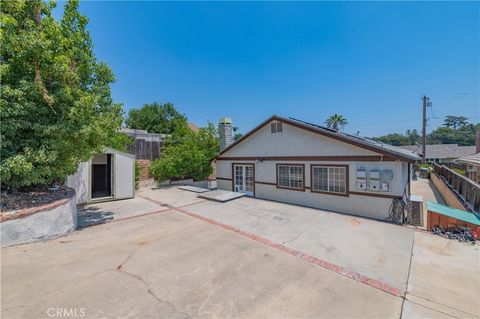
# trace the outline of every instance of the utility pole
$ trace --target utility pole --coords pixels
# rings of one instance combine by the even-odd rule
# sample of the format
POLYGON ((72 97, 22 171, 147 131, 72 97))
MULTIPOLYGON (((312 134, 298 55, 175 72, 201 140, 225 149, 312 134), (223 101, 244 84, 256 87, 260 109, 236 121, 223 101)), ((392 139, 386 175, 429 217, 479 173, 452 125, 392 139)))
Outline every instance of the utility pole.
POLYGON ((426 128, 427 124, 426 111, 427 106, 429 106, 429 99, 425 94, 422 98, 423 103, 423 107, 422 126, 422 164, 426 164, 426 128))

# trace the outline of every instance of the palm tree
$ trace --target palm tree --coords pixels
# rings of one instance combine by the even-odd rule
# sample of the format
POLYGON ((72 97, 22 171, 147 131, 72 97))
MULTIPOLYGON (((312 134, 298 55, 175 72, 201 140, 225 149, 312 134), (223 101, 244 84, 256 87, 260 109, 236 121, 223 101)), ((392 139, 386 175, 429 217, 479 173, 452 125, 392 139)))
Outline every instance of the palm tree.
POLYGON ((335 114, 329 117, 325 122, 328 128, 336 130, 343 130, 343 129, 348 123, 346 118, 341 115, 335 113, 335 114))

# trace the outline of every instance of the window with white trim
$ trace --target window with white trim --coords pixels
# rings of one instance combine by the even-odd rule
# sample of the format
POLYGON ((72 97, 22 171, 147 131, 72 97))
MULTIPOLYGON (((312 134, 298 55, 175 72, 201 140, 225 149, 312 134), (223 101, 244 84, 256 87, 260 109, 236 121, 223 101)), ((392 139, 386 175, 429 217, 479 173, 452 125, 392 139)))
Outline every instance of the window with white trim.
POLYGON ((346 194, 347 190, 346 188, 347 182, 346 167, 340 166, 312 166, 312 191, 325 192, 333 193, 346 194))
POLYGON ((282 164, 278 164, 277 167, 277 186, 281 188, 287 188, 303 190, 304 188, 304 169, 303 165, 296 165, 294 164, 290 165, 282 164))
POLYGON ((271 123, 271 133, 275 133, 282 132, 282 122, 275 122, 271 123))

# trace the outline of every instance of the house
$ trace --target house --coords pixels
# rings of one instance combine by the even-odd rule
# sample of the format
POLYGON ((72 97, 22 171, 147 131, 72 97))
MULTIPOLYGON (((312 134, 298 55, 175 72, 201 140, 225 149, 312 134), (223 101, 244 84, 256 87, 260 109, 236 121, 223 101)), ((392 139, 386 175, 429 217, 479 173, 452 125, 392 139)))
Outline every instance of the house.
MULTIPOLYGON (((475 153, 476 146, 459 146, 456 144, 431 144, 426 146, 426 163, 448 164, 452 164, 455 159, 462 157, 471 155, 475 153)), ((416 153, 422 156, 422 145, 410 145, 408 146, 399 146, 402 148, 416 153)))
POLYGON ((469 178, 471 180, 478 184, 480 184, 480 152, 469 156, 463 157, 455 160, 455 164, 460 164, 465 170, 465 176, 469 178))
POLYGON ((133 198, 135 190, 135 156, 110 148, 106 148, 103 152, 92 157, 89 161, 80 163, 76 173, 67 178, 67 186, 75 189, 77 198, 77 204, 133 198))
MULTIPOLYGON (((217 185, 219 189, 230 190, 244 193, 249 196, 368 217, 382 220, 387 219, 392 211, 394 199, 405 199, 409 197, 412 166, 420 158, 417 154, 403 149, 298 120, 276 116, 272 116, 235 142, 220 143, 228 146, 222 150, 216 160, 217 185)), ((220 120, 220 137, 233 136, 223 132, 228 125, 228 121, 220 120)))
POLYGON ((465 170, 465 176, 476 183, 480 185, 480 132, 477 132, 476 136, 476 140, 475 151, 473 155, 461 157, 455 160, 454 163, 458 165, 465 170))

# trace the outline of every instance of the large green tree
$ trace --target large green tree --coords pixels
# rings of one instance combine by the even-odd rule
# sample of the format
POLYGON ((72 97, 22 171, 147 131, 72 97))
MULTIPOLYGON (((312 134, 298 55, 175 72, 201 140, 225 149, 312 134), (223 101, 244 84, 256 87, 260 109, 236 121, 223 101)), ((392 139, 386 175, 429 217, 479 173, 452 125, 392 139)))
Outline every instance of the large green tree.
POLYGON ((468 124, 468 118, 464 116, 459 116, 447 115, 444 120, 444 124, 442 124, 446 127, 454 129, 452 130, 457 130, 457 128, 459 128, 468 124))
POLYGON ((211 160, 219 153, 219 139, 217 130, 213 124, 209 123, 207 127, 194 131, 189 128, 184 120, 177 120, 173 122, 174 129, 173 134, 167 138, 166 146, 162 153, 162 156, 151 165, 151 170, 152 174, 157 180, 162 181, 168 179, 179 179, 192 178, 195 180, 202 180, 208 177, 212 172, 211 160))
POLYGON ((3 1, 1 5, 1 46, 0 50, 2 91, 0 101, 1 125, 1 167, 2 187, 17 188, 61 182, 70 174, 74 173, 80 161, 85 161, 102 149, 104 145, 109 145, 116 135, 116 129, 121 125, 122 106, 112 102, 109 85, 114 81, 114 76, 110 68, 104 63, 98 62, 93 52, 93 44, 86 27, 88 20, 78 12, 78 0, 71 0, 66 3, 63 18, 59 22, 52 16, 51 11, 55 4, 38 0, 18 1, 3 1))
POLYGON ((480 131, 480 124, 474 125, 470 123, 467 123, 455 129, 451 127, 440 127, 433 131, 427 135, 427 144, 457 144, 461 146, 475 145, 476 133, 478 131, 480 131))
MULTIPOLYGON (((475 125, 468 122, 468 118, 461 116, 447 116, 444 121, 444 125, 430 132, 427 136, 427 144, 456 144, 463 146, 475 145, 476 132, 480 131, 480 123, 475 125)), ((414 129, 412 130, 407 130, 405 135, 397 133, 376 137, 373 139, 392 145, 399 146, 421 144, 421 135, 414 129)))
POLYGON ((174 124, 172 124, 178 120, 186 122, 186 117, 175 109, 174 105, 170 103, 159 104, 155 102, 151 104, 146 104, 138 109, 132 109, 128 112, 128 116, 125 121, 128 128, 146 130, 151 133, 171 134, 174 130, 174 124))
POLYGON ((394 134, 389 134, 382 136, 373 138, 376 140, 380 142, 385 143, 391 145, 398 146, 411 145, 409 139, 409 138, 402 134, 396 133, 392 133, 394 134))

